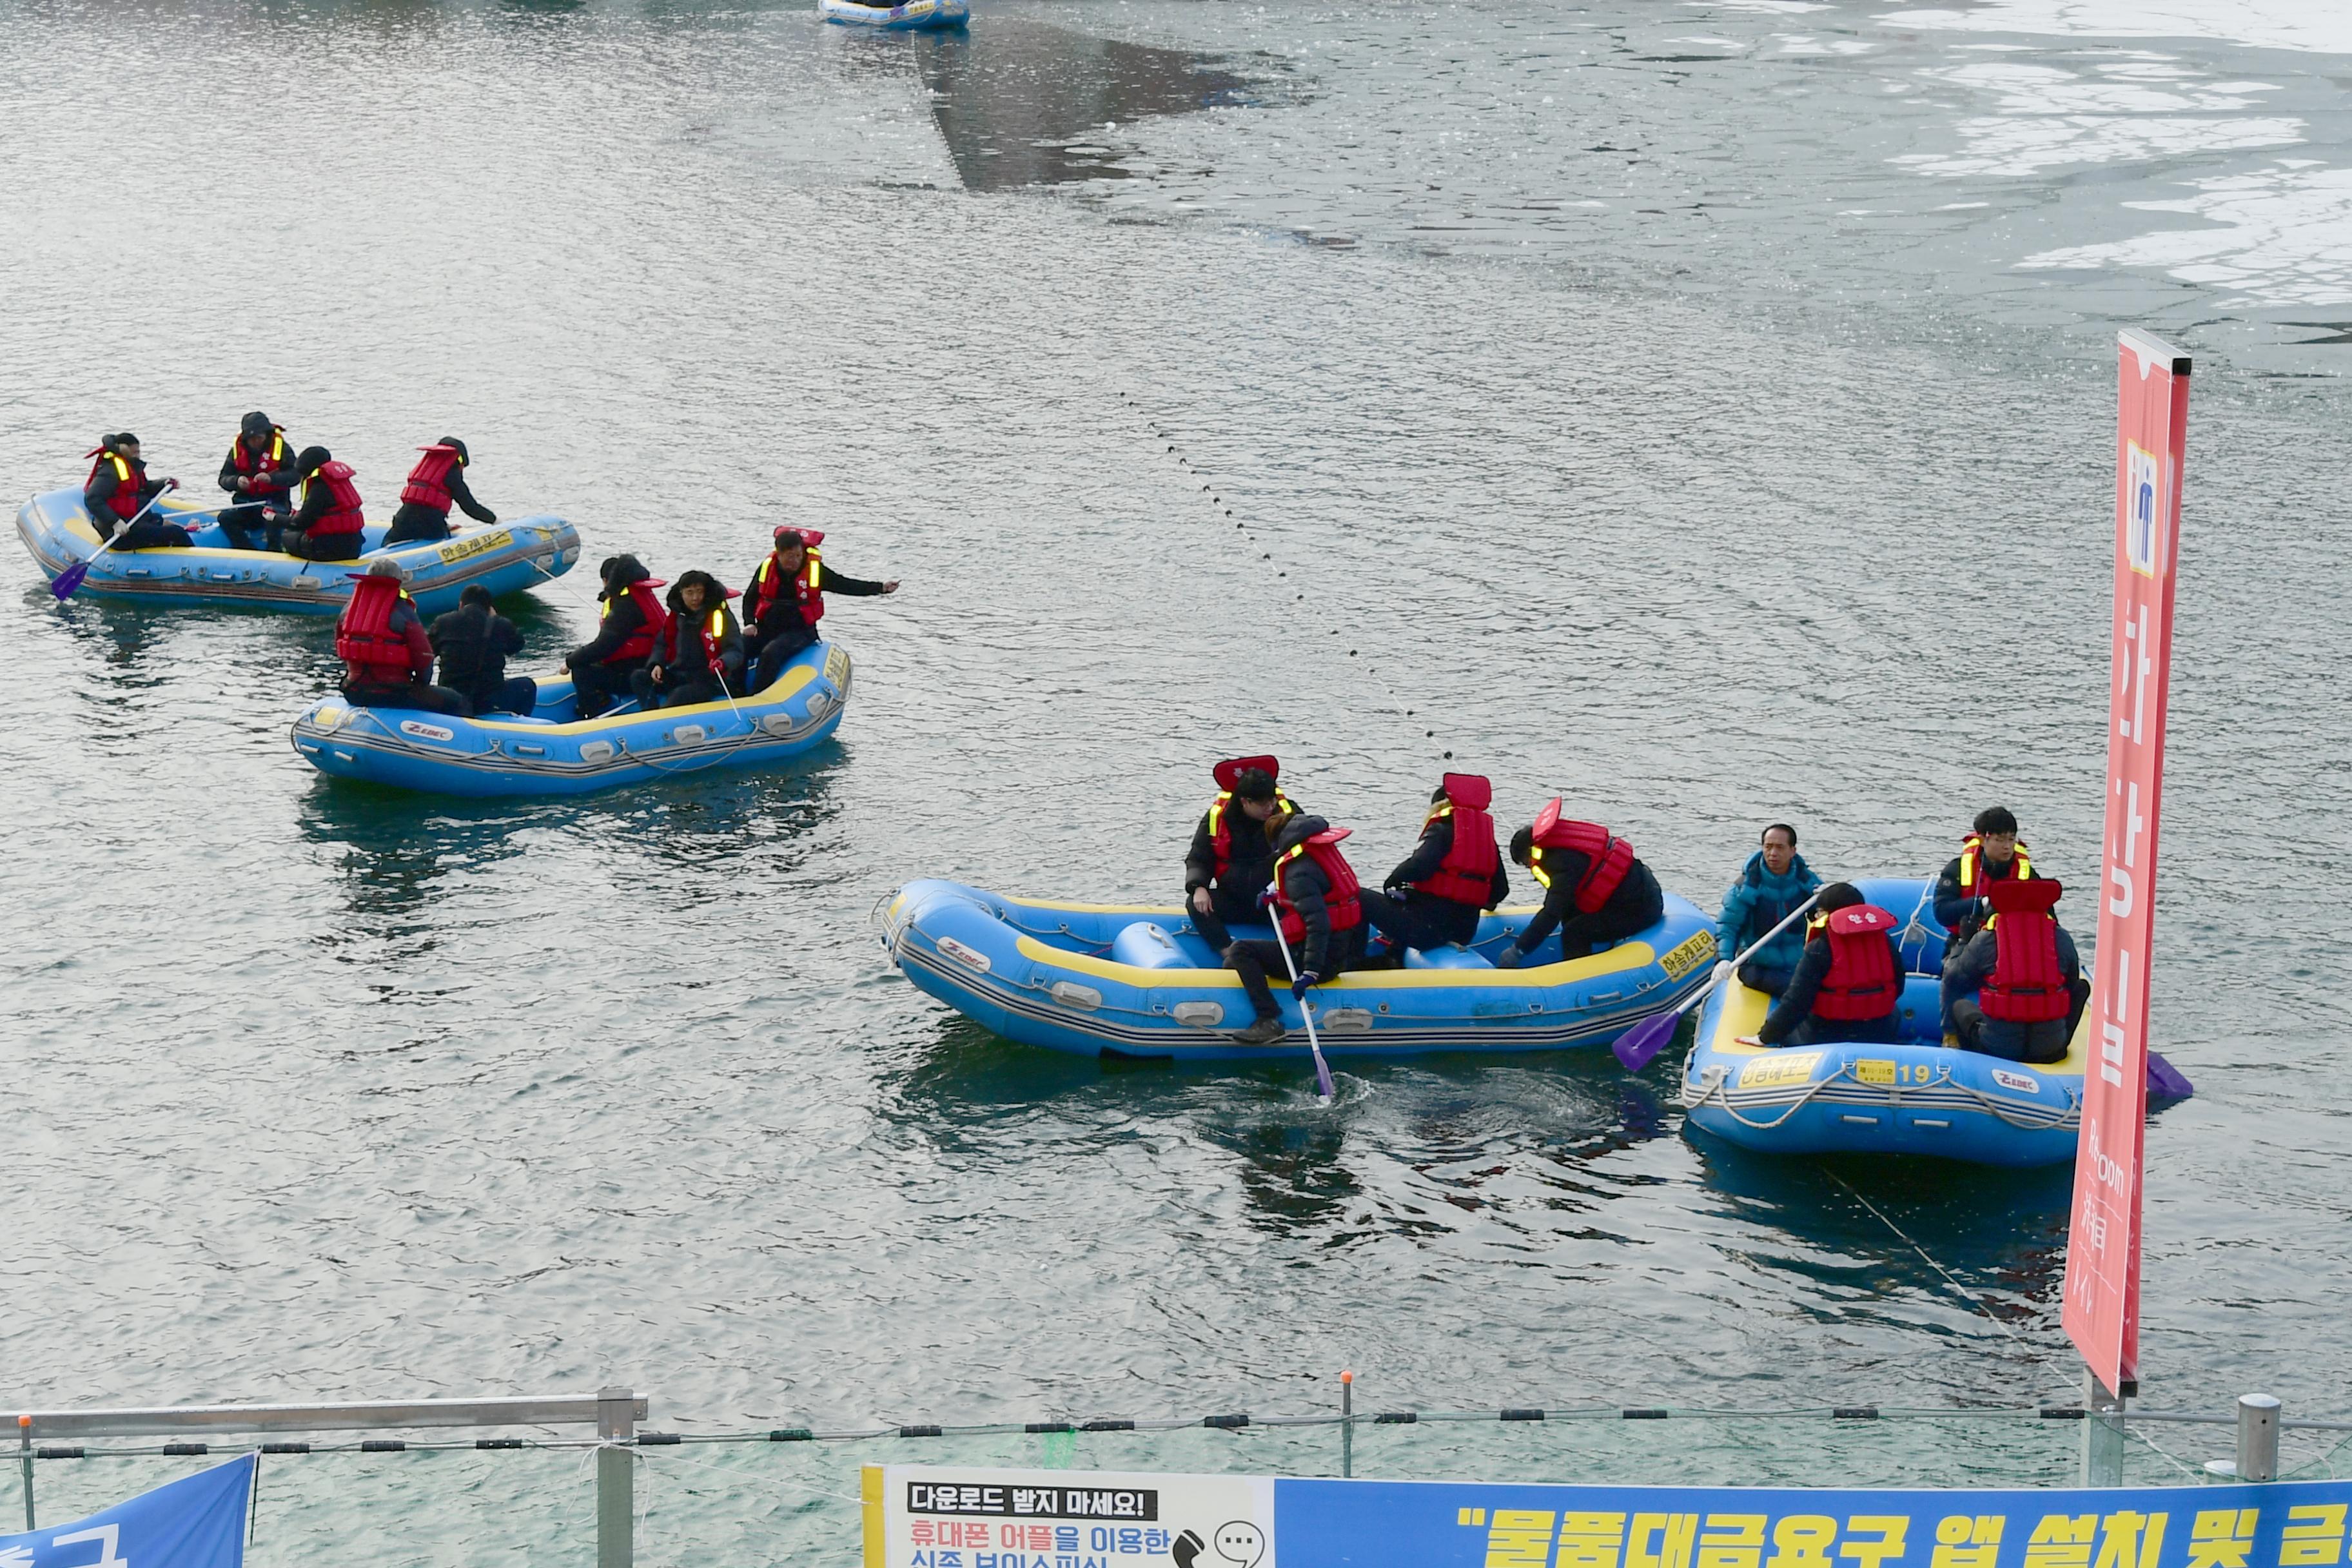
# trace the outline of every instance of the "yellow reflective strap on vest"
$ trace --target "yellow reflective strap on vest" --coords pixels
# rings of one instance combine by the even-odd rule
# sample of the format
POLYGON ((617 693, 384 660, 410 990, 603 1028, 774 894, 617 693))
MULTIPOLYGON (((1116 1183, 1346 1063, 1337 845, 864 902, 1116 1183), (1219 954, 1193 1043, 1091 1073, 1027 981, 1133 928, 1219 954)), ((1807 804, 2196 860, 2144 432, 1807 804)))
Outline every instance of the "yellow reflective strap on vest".
POLYGON ((129 483, 132 476, 129 462, 118 454, 110 452, 106 456, 116 466, 118 483, 129 483))
POLYGON ((821 557, 814 549, 805 549, 807 587, 810 592, 818 592, 821 586, 822 570, 821 557))
POLYGON ((1543 865, 1543 849, 1539 847, 1530 847, 1528 869, 1539 884, 1548 890, 1552 884, 1550 876, 1543 865))
POLYGON ((715 639, 723 636, 725 611, 722 607, 713 611, 709 617, 707 625, 708 634, 715 639))
POLYGON ((1432 808, 1424 818, 1423 830, 1442 817, 1450 816, 1454 811, 1454 803, 1448 800, 1438 804, 1432 808))

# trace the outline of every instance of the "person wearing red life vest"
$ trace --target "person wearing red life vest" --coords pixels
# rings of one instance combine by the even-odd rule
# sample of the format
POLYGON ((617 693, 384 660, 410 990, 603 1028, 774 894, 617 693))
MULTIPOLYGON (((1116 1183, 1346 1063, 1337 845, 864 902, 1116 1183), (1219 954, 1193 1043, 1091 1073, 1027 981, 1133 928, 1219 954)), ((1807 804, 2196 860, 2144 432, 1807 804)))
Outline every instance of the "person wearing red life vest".
POLYGON ((1185 899, 1193 930, 1221 955, 1232 941, 1229 925, 1259 920, 1259 898, 1271 881, 1275 852, 1265 824, 1278 812, 1296 809, 1278 787, 1280 762, 1270 754, 1222 760, 1212 769, 1219 792, 1198 822, 1185 862, 1185 899))
POLYGON ((351 466, 335 459, 327 447, 315 446, 305 448, 296 461, 295 473, 303 482, 303 499, 293 517, 281 527, 271 525, 268 546, 312 562, 355 560, 364 549, 362 505, 351 466))
POLYGON ((1433 794, 1415 849, 1388 875, 1381 890, 1364 894, 1367 916, 1377 931, 1401 946, 1426 950, 1452 943, 1468 945, 1475 940, 1481 914, 1508 898, 1509 884, 1490 815, 1492 783, 1483 776, 1447 772, 1433 794))
POLYGON ((1987 925, 1943 968, 1942 994, 1947 1045, 2029 1064, 2063 1060, 2090 994, 2090 983, 2082 976, 2077 947, 2052 913, 2063 889, 2053 879, 1996 880, 1986 893, 1991 910, 1987 925))
POLYGON ((1807 923, 1805 944, 1790 980, 1755 1036, 1743 1037, 1741 1043, 1769 1047, 1802 1046, 1856 1040, 1895 1041, 1899 1037, 1897 1014, 1904 988, 1905 968, 1899 944, 1901 921, 1889 911, 1866 902, 1859 889, 1843 881, 1823 887, 1807 923))
POLYGON ((646 662, 668 619, 656 590, 663 586, 633 554, 608 557, 599 568, 604 585, 599 595, 602 608, 598 636, 567 655, 562 670, 574 681, 576 715, 583 720, 597 717, 615 701, 635 696, 632 677, 646 662))
POLYGON ((730 692, 740 692, 743 660, 741 631, 727 602, 730 594, 709 574, 696 569, 683 574, 667 596, 667 624, 656 637, 643 668, 632 673, 632 684, 642 707, 647 710, 722 700, 730 692))
POLYGON ((291 490, 295 479, 296 454, 278 427, 263 413, 256 410, 242 416, 239 432, 225 459, 218 479, 219 487, 236 500, 217 515, 233 549, 259 549, 249 531, 275 521, 281 523, 293 512, 291 490))
MULTIPOLYGON (((1303 999, 1307 989, 1362 963, 1368 929, 1358 878, 1338 847, 1351 830, 1333 827, 1323 818, 1280 808, 1265 823, 1275 851, 1272 879, 1265 895, 1298 973, 1290 984, 1294 996, 1303 999)), ((1269 971, 1288 973, 1282 945, 1270 940, 1240 939, 1224 948, 1225 967, 1237 972, 1255 1009, 1256 1020, 1234 1037, 1243 1044, 1268 1044, 1287 1032, 1267 980, 1269 971)))
POLYGON ((1664 892, 1647 866, 1635 857, 1631 843, 1597 824, 1564 818, 1561 801, 1556 797, 1544 807, 1532 826, 1517 830, 1510 843, 1511 858, 1529 870, 1546 892, 1541 910, 1494 961, 1497 968, 1517 968, 1557 927, 1560 933, 1563 960, 1580 958, 1645 930, 1664 918, 1664 892))
POLYGON ((124 432, 104 436, 100 446, 85 455, 94 460, 83 494, 84 507, 101 541, 112 540, 118 529, 130 525, 116 549, 186 548, 194 542, 185 528, 160 520, 152 510, 140 516, 148 504, 176 481, 148 479, 136 434, 124 432))
POLYGON ((383 547, 404 543, 446 540, 451 534, 448 519, 453 504, 473 520, 487 526, 497 523, 497 514, 476 500, 467 487, 465 471, 471 460, 465 441, 446 435, 431 447, 419 448, 421 455, 406 479, 383 547))
POLYGON ((401 567, 390 561, 378 560, 355 582, 352 598, 337 622, 335 648, 346 669, 341 692, 353 704, 374 708, 419 710, 464 716, 471 710, 461 693, 428 683, 435 655, 422 620, 404 587, 401 567))
POLYGON ((1948 958, 1961 952, 1982 925, 1990 910, 1989 890, 2005 879, 2031 879, 2038 876, 2025 846, 2020 841, 2018 819, 2006 807, 1994 806, 1979 813, 1959 853, 1941 869, 1934 895, 1934 915, 1948 934, 1945 950, 1948 958))
POLYGON ((823 560, 816 548, 825 537, 821 531, 780 527, 774 531, 772 551, 754 570, 745 596, 748 652, 756 664, 751 689, 754 692, 763 690, 780 678, 785 661, 816 641, 826 594, 864 596, 894 595, 899 588, 898 580, 876 582, 842 575, 823 560))

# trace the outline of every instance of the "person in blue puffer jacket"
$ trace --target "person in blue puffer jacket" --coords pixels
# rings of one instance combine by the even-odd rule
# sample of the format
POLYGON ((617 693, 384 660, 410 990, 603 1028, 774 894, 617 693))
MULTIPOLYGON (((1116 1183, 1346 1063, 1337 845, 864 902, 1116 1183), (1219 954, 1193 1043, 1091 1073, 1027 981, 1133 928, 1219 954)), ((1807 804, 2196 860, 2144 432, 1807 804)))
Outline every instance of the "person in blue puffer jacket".
MULTIPOLYGON (((1760 850, 1753 853, 1726 895, 1717 924, 1716 938, 1719 958, 1726 963, 1776 926, 1823 885, 1796 851, 1797 834, 1789 824, 1774 824, 1762 831, 1760 850)), ((1786 989, 1803 952, 1805 933, 1801 921, 1782 931, 1738 969, 1740 984, 1777 996, 1786 989)))

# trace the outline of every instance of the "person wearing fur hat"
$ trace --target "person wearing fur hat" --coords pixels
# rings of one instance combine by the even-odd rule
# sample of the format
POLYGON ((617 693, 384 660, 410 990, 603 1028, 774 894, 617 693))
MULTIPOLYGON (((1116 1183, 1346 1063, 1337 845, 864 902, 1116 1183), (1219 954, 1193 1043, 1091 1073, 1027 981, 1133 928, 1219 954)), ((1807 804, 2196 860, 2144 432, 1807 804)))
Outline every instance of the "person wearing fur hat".
POLYGON ((744 661, 741 629, 729 605, 730 592, 708 573, 698 570, 684 573, 667 596, 667 625, 656 635, 644 667, 631 673, 632 685, 643 709, 668 708, 716 700, 740 689, 744 661))
POLYGON ((574 681, 578 718, 596 718, 615 701, 634 696, 633 674, 642 667, 669 618, 655 591, 664 585, 632 554, 608 557, 599 568, 604 585, 599 596, 602 607, 598 636, 567 655, 562 670, 574 681))

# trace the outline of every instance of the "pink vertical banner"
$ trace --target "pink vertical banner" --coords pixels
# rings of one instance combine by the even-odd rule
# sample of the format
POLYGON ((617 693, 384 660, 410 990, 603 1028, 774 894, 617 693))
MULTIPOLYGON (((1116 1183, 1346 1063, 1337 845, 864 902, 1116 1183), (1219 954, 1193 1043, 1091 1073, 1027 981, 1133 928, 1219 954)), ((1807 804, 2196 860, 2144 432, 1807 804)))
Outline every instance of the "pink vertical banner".
POLYGON ((2091 1016, 2095 1028, 2084 1096, 2063 1293, 2063 1325, 2099 1382, 2114 1394, 2137 1393, 2144 1132, 2147 1079, 2147 998, 2190 359, 2157 339, 2127 331, 2120 334, 2111 703, 2107 736, 2105 822, 2091 1016))

